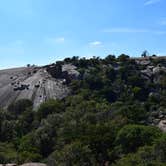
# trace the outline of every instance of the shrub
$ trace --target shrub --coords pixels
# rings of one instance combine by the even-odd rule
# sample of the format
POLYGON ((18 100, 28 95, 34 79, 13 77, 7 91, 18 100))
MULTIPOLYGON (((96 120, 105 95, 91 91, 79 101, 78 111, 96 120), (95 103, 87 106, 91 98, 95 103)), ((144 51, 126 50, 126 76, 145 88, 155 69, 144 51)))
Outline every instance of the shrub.
POLYGON ((161 135, 161 134, 160 130, 154 127, 139 125, 126 125, 118 132, 115 143, 119 148, 122 153, 125 153, 134 152, 140 147, 146 145, 151 145, 155 139, 160 137, 161 135))

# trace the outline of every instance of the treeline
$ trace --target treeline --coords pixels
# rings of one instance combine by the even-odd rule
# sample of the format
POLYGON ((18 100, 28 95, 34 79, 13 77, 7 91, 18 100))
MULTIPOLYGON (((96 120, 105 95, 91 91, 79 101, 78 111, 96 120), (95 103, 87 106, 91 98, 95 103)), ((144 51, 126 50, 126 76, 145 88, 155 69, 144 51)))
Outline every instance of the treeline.
POLYGON ((166 134, 156 127, 155 120, 161 115, 166 116, 166 72, 163 70, 166 64, 165 60, 149 58, 150 64, 144 65, 137 63, 134 59, 130 59, 129 56, 123 54, 117 58, 111 54, 104 59, 96 57, 89 59, 75 57, 71 58, 66 58, 62 63, 71 63, 77 67, 80 74, 79 78, 70 82, 71 95, 62 100, 50 100, 42 104, 37 110, 33 110, 33 103, 27 99, 23 99, 11 104, 6 110, 0 109, 0 163, 7 163, 44 162, 51 166, 112 166, 165 166, 166 162, 166 134), (148 66, 159 67, 160 69, 157 74, 153 73, 152 77, 146 78, 143 76, 141 71, 146 69, 148 66))

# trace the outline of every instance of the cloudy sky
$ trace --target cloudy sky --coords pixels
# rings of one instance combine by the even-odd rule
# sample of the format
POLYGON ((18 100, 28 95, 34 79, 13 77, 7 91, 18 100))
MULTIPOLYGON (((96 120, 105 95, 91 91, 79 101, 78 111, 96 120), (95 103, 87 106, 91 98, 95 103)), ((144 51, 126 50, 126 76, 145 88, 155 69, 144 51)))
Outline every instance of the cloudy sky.
POLYGON ((6 68, 26 65, 27 63, 40 65, 54 62, 54 61, 73 56, 87 57, 98 56, 103 57, 109 54, 114 54, 118 56, 119 54, 124 53, 128 54, 131 56, 139 56, 146 48, 151 54, 166 55, 166 0, 0 0, 0 68, 6 68))

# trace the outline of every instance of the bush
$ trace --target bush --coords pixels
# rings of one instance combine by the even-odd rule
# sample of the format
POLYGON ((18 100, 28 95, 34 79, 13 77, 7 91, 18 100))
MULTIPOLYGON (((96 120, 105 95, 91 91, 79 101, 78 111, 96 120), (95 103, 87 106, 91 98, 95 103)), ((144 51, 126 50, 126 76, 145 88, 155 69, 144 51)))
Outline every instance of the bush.
POLYGON ((140 147, 146 145, 151 145, 155 139, 159 138, 161 135, 161 134, 160 130, 154 127, 139 125, 126 125, 118 132, 115 143, 118 147, 120 151, 121 154, 121 152, 124 153, 134 152, 140 147))
POLYGON ((16 163, 17 161, 17 155, 16 150, 15 150, 13 145, 8 143, 4 143, 0 142, 0 162, 1 164, 12 163, 16 163))
POLYGON ((32 108, 33 104, 31 100, 27 99, 21 99, 13 103, 8 106, 8 111, 12 113, 14 116, 18 116, 19 115, 25 111, 26 111, 27 108, 32 108))
POLYGON ((53 113, 58 113, 63 112, 64 108, 64 106, 61 101, 57 100, 52 100, 54 99, 47 101, 44 103, 42 103, 37 111, 37 117, 40 119, 48 117, 46 116, 53 113))
POLYGON ((59 166, 68 165, 75 166, 80 165, 84 166, 95 165, 96 162, 94 158, 93 154, 90 149, 87 145, 83 145, 83 144, 79 142, 75 142, 65 146, 61 151, 55 151, 53 154, 49 156, 48 160, 48 164, 49 166, 53 166, 57 165, 59 166))
POLYGON ((120 109, 120 114, 125 117, 129 119, 128 120, 132 123, 140 123, 141 121, 146 119, 147 115, 147 113, 145 109, 141 106, 137 104, 132 105, 122 106, 120 109))
POLYGON ((30 162, 36 162, 40 161, 42 157, 39 152, 39 148, 38 150, 34 143, 33 136, 32 134, 27 134, 29 135, 25 135, 24 138, 23 136, 19 143, 18 150, 19 154, 18 152, 19 163, 30 162))

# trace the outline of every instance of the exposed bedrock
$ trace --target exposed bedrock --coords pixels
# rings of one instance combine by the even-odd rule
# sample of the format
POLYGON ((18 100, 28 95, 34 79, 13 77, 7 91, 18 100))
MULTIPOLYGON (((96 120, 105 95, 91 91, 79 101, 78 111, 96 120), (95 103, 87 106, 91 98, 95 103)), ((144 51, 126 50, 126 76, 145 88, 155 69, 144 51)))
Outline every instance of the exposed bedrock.
POLYGON ((69 64, 69 65, 58 66, 56 65, 49 65, 46 67, 31 67, 17 68, 4 70, 0 70, 0 107, 6 107, 11 103, 17 100, 22 99, 28 99, 32 100, 34 104, 34 108, 38 107, 41 103, 49 99, 61 99, 65 97, 69 94, 70 91, 66 83, 70 80, 76 78, 79 74, 76 70, 75 66, 69 64))

